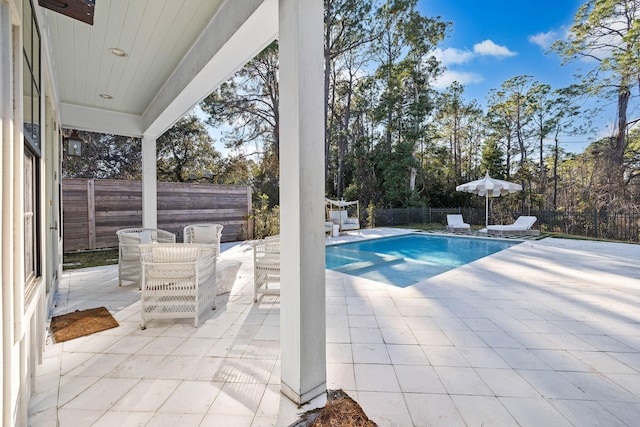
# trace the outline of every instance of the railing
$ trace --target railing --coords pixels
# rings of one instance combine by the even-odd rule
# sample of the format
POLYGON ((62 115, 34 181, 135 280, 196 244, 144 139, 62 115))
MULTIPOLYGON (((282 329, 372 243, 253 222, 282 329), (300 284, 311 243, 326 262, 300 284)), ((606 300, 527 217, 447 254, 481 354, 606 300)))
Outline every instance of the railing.
MULTIPOLYGON (((417 224, 434 223, 441 223, 446 224, 446 214, 462 214, 462 208, 390 208, 388 209, 374 209, 374 226, 379 227, 417 224)), ((361 217, 361 224, 366 224, 361 217)))
MULTIPOLYGON (((640 242, 640 213, 631 211, 611 212, 607 210, 569 211, 542 210, 536 211, 502 211, 494 208, 490 213, 489 224, 506 224, 511 223, 520 215, 531 215, 539 218, 534 227, 542 232, 555 232, 579 236, 634 242, 640 242)), ((446 225, 446 214, 462 214, 466 222, 475 225, 485 225, 485 209, 463 208, 426 208, 409 208, 375 209, 374 214, 374 226, 378 227, 433 223, 446 225)), ((367 225, 363 216, 361 224, 367 225)))

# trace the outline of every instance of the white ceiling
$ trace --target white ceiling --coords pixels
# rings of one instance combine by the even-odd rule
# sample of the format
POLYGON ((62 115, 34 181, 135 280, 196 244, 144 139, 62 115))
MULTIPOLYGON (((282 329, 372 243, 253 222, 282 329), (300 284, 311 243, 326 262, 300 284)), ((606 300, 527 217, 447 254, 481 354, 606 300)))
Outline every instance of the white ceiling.
POLYGON ((49 40, 50 60, 56 97, 61 108, 63 126, 81 129, 126 134, 161 133, 225 79, 277 36, 277 0, 96 0, 93 27, 49 10, 39 8, 47 23, 43 27, 43 38, 49 40), (127 53, 127 57, 117 57, 110 52, 109 48, 119 48, 127 53), (103 99, 100 94, 109 94, 113 99, 103 99), (197 87, 193 87, 194 81, 199 81, 197 87))

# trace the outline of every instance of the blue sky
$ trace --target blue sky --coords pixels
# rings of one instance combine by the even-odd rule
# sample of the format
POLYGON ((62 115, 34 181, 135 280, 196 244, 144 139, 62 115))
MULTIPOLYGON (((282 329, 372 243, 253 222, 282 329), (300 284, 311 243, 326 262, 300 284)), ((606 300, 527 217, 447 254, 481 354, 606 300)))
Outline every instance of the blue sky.
MULTIPOLYGON (((516 0, 512 1, 498 0, 419 0, 418 9, 429 17, 440 16, 442 20, 452 22, 448 35, 439 47, 438 56, 447 69, 437 84, 441 89, 456 79, 465 86, 465 99, 475 99, 484 107, 489 89, 498 89, 503 82, 517 75, 529 75, 541 83, 550 84, 554 89, 564 87, 574 82, 573 76, 577 65, 562 66, 560 57, 554 53, 547 53, 552 42, 564 37, 572 24, 576 11, 586 0, 516 0)), ((583 137, 566 138, 565 149, 572 152, 581 152, 590 141, 583 137)))

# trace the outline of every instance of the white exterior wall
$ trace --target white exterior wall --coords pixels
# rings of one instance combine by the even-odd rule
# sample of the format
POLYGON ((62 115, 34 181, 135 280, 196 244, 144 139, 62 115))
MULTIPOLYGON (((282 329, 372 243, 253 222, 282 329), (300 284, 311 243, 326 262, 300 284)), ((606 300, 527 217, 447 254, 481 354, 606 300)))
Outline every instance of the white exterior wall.
MULTIPOLYGON (((50 179, 52 165, 59 164, 60 152, 55 132, 45 132, 46 125, 55 126, 54 108, 45 109, 45 87, 44 70, 41 76, 41 109, 42 154, 38 162, 40 170, 37 219, 40 234, 36 244, 39 248, 39 268, 40 276, 29 299, 25 297, 24 256, 24 169, 23 94, 22 69, 23 65, 22 30, 22 0, 0 0, 0 132, 1 138, 0 161, 0 275, 2 279, 2 292, 0 296, 0 314, 2 321, 2 372, 0 377, 2 385, 2 426, 26 426, 28 402, 33 391, 35 371, 45 345, 46 317, 48 312, 46 285, 52 290, 57 288, 57 278, 50 277, 51 267, 45 262, 52 257, 52 248, 61 241, 47 242, 49 228, 47 210, 51 203, 58 207, 59 195, 50 179)), ((42 55, 41 70, 47 69, 42 55)))

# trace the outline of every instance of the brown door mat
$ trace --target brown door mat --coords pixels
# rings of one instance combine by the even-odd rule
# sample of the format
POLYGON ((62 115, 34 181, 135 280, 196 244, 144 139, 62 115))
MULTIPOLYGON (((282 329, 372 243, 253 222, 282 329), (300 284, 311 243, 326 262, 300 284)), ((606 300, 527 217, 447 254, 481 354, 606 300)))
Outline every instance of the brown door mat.
POLYGON ((83 310, 53 317, 51 321, 50 328, 56 343, 67 341, 76 338, 88 335, 108 329, 114 328, 119 326, 119 324, 105 307, 100 307, 83 310))

